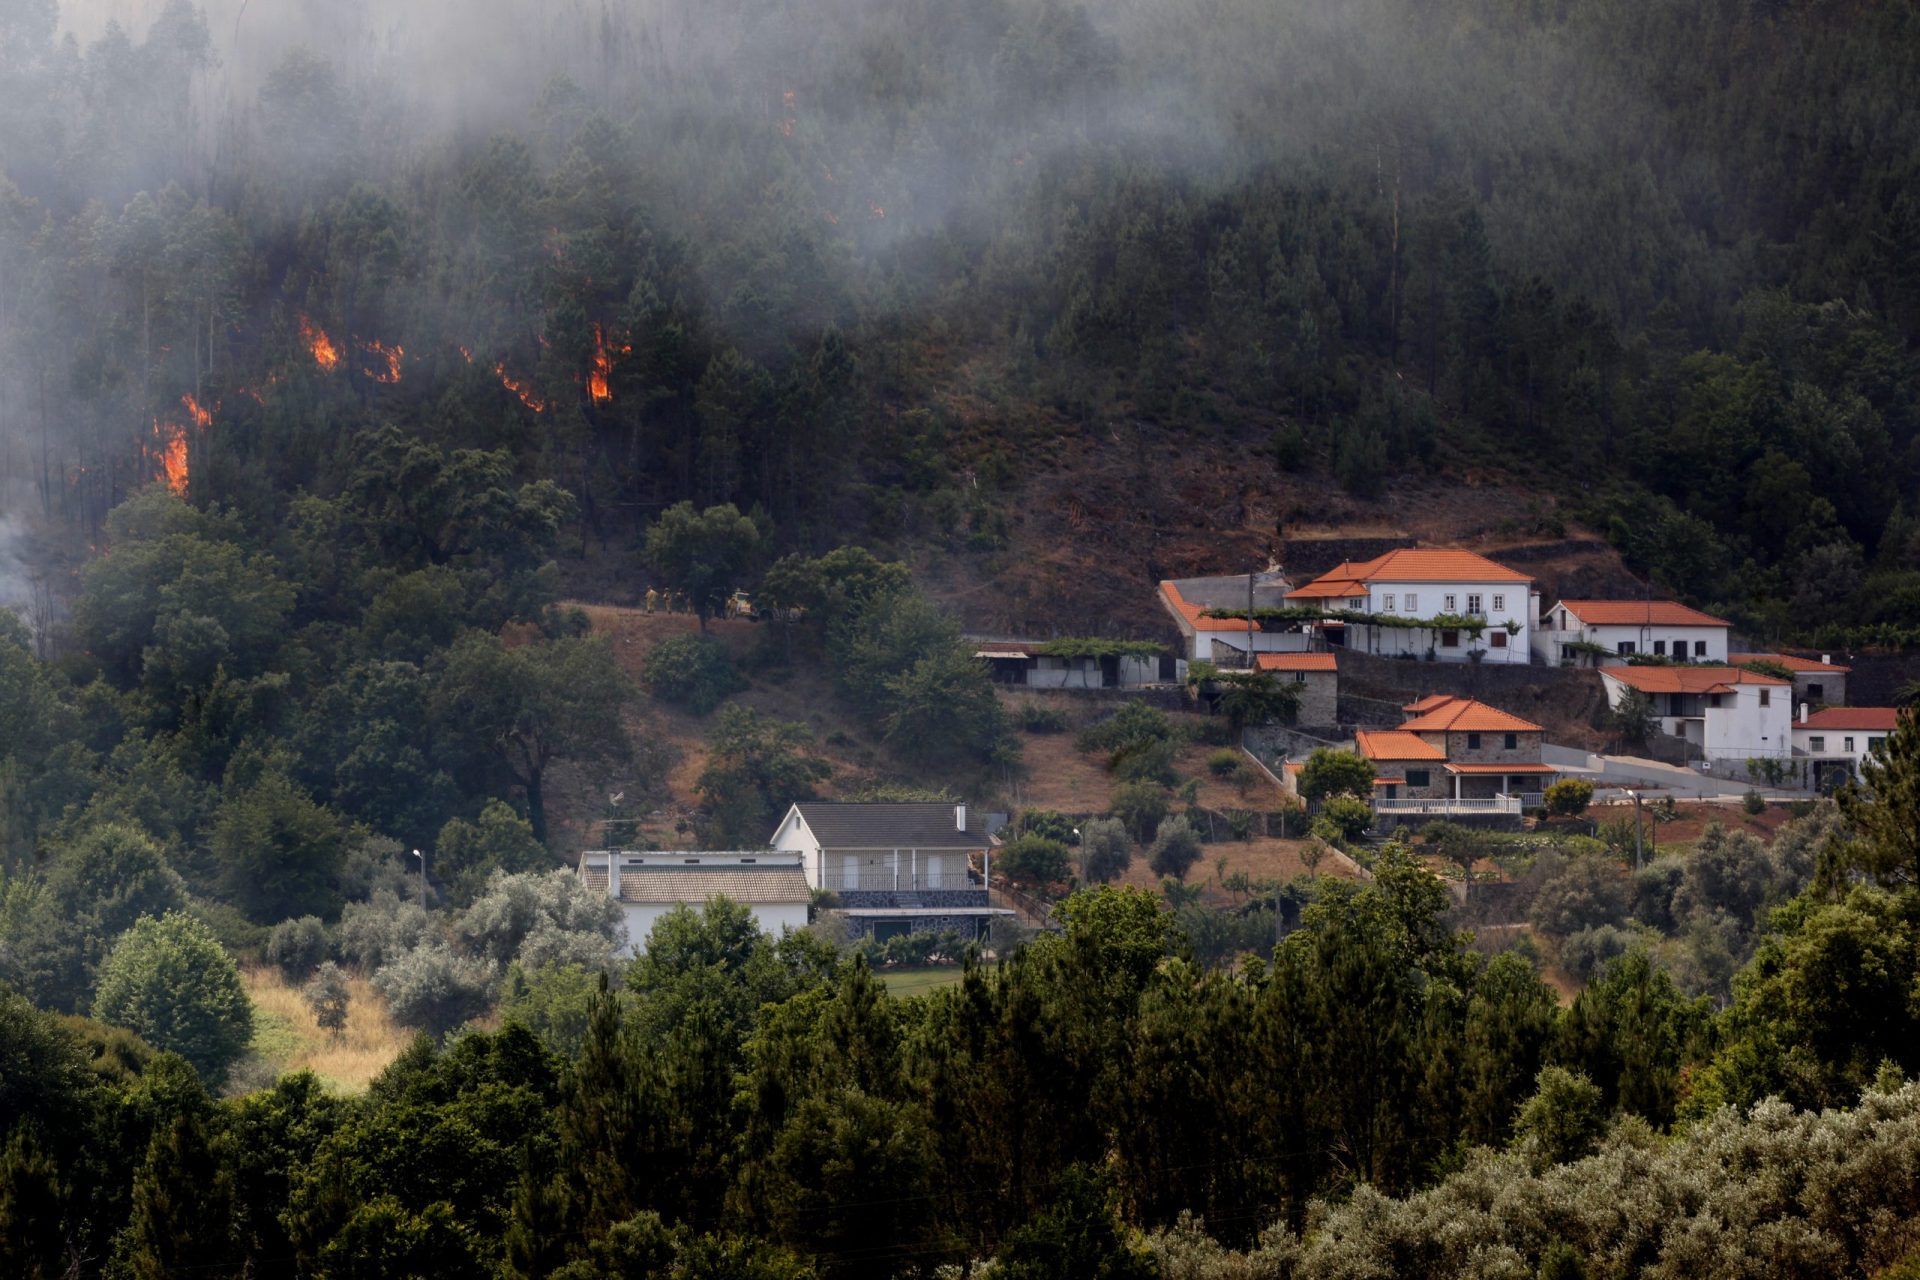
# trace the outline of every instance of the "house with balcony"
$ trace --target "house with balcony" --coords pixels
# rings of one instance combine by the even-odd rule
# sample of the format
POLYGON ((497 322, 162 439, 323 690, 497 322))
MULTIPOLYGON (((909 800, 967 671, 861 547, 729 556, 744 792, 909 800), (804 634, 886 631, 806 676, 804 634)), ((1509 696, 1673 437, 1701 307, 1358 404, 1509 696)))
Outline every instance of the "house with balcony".
POLYGON ((831 912, 849 920, 859 931, 883 938, 899 932, 955 930, 970 938, 985 936, 994 919, 1013 915, 1011 910, 992 907, 988 888, 994 839, 966 804, 802 802, 791 805, 768 842, 772 850, 797 855, 809 888, 829 897, 831 912))
POLYGON ((1401 548, 1364 562, 1347 562, 1285 595, 1289 607, 1319 609, 1325 620, 1308 624, 1327 644, 1379 655, 1499 663, 1530 663, 1531 634, 1538 621, 1539 592, 1529 576, 1470 551, 1434 548, 1401 548))
POLYGON ((1813 787, 1825 791, 1859 778, 1864 760, 1879 749, 1898 724, 1901 709, 1886 707, 1826 707, 1806 714, 1792 725, 1794 755, 1807 758, 1813 787))
POLYGON ((1545 612, 1533 640, 1536 655, 1548 665, 1608 665, 1623 662, 1637 655, 1650 655, 1684 663, 1727 664, 1730 623, 1670 600, 1615 600, 1561 600, 1545 612))
POLYGON ((1375 766, 1374 806, 1381 818, 1421 818, 1478 814, 1518 816, 1525 808, 1539 805, 1544 789, 1557 777, 1557 769, 1542 761, 1543 729, 1530 721, 1473 699, 1436 694, 1403 708, 1407 718, 1396 730, 1356 732, 1354 749, 1375 766))
POLYGON ((808 925, 812 894, 797 854, 762 851, 650 851, 598 850, 583 852, 575 872, 589 888, 613 898, 621 907, 626 934, 621 953, 632 956, 642 951, 657 919, 682 906, 697 911, 721 897, 748 907, 760 929, 775 936, 808 925))
POLYGON ((1689 742, 1708 763, 1791 757, 1793 744, 1791 736, 1793 684, 1787 680, 1738 667, 1643 665, 1604 666, 1599 672, 1611 706, 1617 708, 1631 691, 1647 696, 1660 731, 1689 742))
POLYGON ((1847 701, 1847 679, 1851 672, 1851 667, 1834 663, 1831 654, 1823 654, 1817 659, 1782 653, 1736 653, 1729 656, 1729 663, 1740 667, 1755 663, 1784 670, 1791 674, 1794 688, 1793 697, 1795 704, 1803 707, 1844 706, 1847 701))
POLYGON ((1211 662, 1223 668, 1246 669, 1249 653, 1302 651, 1310 647, 1310 637, 1294 624, 1264 624, 1257 619, 1250 624, 1245 615, 1250 605, 1255 612, 1285 608, 1289 582, 1276 567, 1252 574, 1161 580, 1158 589, 1160 601, 1179 632, 1186 660, 1211 662), (1208 616, 1213 610, 1241 612, 1240 618, 1208 616))

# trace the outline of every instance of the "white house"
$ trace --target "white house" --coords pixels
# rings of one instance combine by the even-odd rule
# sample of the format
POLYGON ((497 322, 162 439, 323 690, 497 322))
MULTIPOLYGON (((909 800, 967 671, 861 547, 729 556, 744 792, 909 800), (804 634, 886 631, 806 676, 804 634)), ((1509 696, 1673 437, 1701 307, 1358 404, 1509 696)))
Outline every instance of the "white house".
POLYGON ((1635 655, 1653 655, 1683 662, 1725 664, 1729 661, 1728 642, 1730 623, 1669 600, 1562 600, 1544 613, 1533 645, 1541 660, 1551 665, 1601 665, 1635 655), (1586 645, 1605 651, 1601 657, 1586 645))
POLYGON ((1774 757, 1784 758, 1792 755, 1792 683, 1736 667, 1621 665, 1599 669, 1611 706, 1618 707, 1631 690, 1647 695, 1662 731, 1697 745, 1708 762, 1774 757))
POLYGON ((1316 607, 1333 616, 1341 613, 1379 615, 1380 623, 1362 623, 1331 618, 1315 626, 1329 643, 1376 654, 1430 657, 1445 661, 1530 662, 1530 634, 1538 620, 1539 593, 1528 576, 1467 550, 1405 547, 1365 562, 1347 562, 1286 595, 1289 605, 1316 607))
POLYGON ((1879 749, 1898 723, 1899 709, 1874 707, 1827 707, 1808 714, 1792 725, 1794 754, 1810 758, 1814 786, 1824 788, 1859 776, 1861 764, 1869 754, 1879 749))
POLYGON ((1296 626, 1265 626, 1239 619, 1207 617, 1208 609, 1247 611, 1250 599, 1254 610, 1286 608, 1287 579, 1275 568, 1256 574, 1164 580, 1159 583, 1160 601, 1180 632, 1187 660, 1212 662, 1224 667, 1247 667, 1247 653, 1305 651, 1311 639, 1296 626))
POLYGON ((798 855, 808 886, 834 895, 833 912, 882 937, 894 931, 955 929, 969 936, 979 936, 994 917, 1013 915, 1011 910, 991 907, 987 885, 991 871, 992 841, 984 826, 971 822, 967 804, 798 802, 790 807, 768 843, 775 850, 798 855))
POLYGON ((777 937, 785 931, 808 925, 811 894, 798 855, 757 851, 703 852, 636 852, 600 850, 583 852, 576 872, 591 889, 608 894, 621 904, 626 929, 625 954, 638 954, 657 920, 680 905, 696 910, 722 896, 750 908, 759 928, 777 937))
POLYGON ((987 665, 994 682, 1039 689, 1127 689, 1185 682, 1187 660, 1158 652, 1070 653, 1049 652, 1060 647, 1059 643, 1033 640, 1001 640, 976 637, 974 657, 987 665))

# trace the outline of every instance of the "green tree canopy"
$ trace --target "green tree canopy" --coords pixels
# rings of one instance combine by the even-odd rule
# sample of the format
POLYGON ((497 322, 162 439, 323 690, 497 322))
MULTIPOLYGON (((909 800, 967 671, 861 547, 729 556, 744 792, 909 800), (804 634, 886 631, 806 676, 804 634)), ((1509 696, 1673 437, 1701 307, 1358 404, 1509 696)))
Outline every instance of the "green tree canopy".
POLYGON ((218 1084, 247 1047, 253 1028, 252 1008, 233 961, 206 926, 181 912, 170 912, 160 917, 143 917, 117 942, 102 967, 92 1012, 102 1020, 131 1030, 156 1047, 181 1054, 210 1084, 218 1084))

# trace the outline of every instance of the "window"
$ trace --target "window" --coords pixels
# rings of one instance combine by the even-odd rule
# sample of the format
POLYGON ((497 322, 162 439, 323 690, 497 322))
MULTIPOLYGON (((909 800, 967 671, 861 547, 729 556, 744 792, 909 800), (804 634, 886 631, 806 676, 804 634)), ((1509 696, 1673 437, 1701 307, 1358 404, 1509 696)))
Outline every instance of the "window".
POLYGON ((1456 596, 1452 594, 1443 594, 1443 612, 1453 613, 1456 609, 1456 596))
POLYGON ((1489 635, 1489 643, 1493 649, 1503 649, 1508 647, 1509 634, 1501 629, 1495 629, 1489 635))
POLYGON ((1294 683, 1305 684, 1308 674, 1304 671, 1297 671, 1293 673, 1294 683))
POLYGON ((1383 597, 1383 611, 1387 612, 1391 612, 1395 610, 1395 595, 1392 593, 1386 593, 1383 597))
POLYGON ((1824 701, 1824 688, 1822 684, 1816 683, 1810 683, 1807 691, 1809 701, 1818 702, 1824 701))
POLYGON ((1514 751, 1518 749, 1518 738, 1516 733, 1508 733, 1504 735, 1503 749, 1507 751, 1514 751))
POLYGON ((1719 708, 1723 706, 1723 694, 1715 693, 1708 696, 1708 706, 1715 708, 1719 708))
POLYGON ((1430 786, 1430 771, 1425 769, 1408 769, 1406 773, 1406 783, 1410 788, 1417 787, 1424 788, 1430 786))
POLYGON ((1495 594, 1492 598, 1492 608, 1495 613, 1504 612, 1505 608, 1504 595, 1500 594, 1495 594))
POLYGON ((1349 598, 1347 604, 1349 609, 1357 612, 1364 611, 1366 604, 1365 598, 1361 597, 1349 598))
POLYGON ((1885 740, 1884 737, 1869 737, 1867 741, 1867 748, 1869 752, 1878 752, 1881 748, 1885 740))
POLYGON ((1452 648, 1458 646, 1459 640, 1458 630, 1446 629, 1440 632, 1440 643, 1442 647, 1452 648))
POLYGON ((1809 752, 1823 752, 1825 749, 1825 741, 1824 736, 1815 735, 1809 738, 1809 752))
POLYGON ((1843 751, 1847 753, 1853 753, 1855 750, 1855 739, 1851 736, 1847 736, 1843 738, 1843 751))
POLYGON ((1405 597, 1405 610, 1410 613, 1416 612, 1418 608, 1417 597, 1417 593, 1407 593, 1405 597))
POLYGON ((1653 654, 1657 656, 1664 656, 1666 653, 1666 642, 1662 640, 1655 640, 1652 643, 1653 654))
POLYGON ((1617 645, 1617 652, 1621 655, 1625 656, 1634 654, 1636 651, 1634 642, 1630 641, 1620 641, 1617 645))
POLYGON ((1763 687, 1759 691, 1759 705, 1765 707, 1770 705, 1771 689, 1763 687))
POLYGON ((1482 603, 1482 596, 1476 593, 1472 593, 1467 595, 1467 611, 1469 615, 1479 615, 1483 614, 1482 603))
POLYGON ((1481 746, 1481 735, 1476 732, 1469 732, 1467 735, 1467 750, 1478 750, 1481 746))
POLYGON ((1695 657, 1706 657, 1708 650, 1707 642, 1703 640, 1695 640, 1693 652, 1695 657))

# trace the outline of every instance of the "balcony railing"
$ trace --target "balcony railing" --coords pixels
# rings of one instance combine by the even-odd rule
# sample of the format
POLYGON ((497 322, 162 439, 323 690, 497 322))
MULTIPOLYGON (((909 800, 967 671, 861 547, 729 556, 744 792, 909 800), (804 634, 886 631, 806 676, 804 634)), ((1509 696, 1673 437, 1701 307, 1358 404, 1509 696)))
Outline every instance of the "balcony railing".
POLYGON ((864 868, 845 871, 830 869, 823 874, 823 888, 834 891, 865 890, 908 893, 929 890, 956 890, 977 888, 979 884, 977 874, 958 870, 941 873, 921 872, 915 875, 903 867, 896 875, 891 868, 864 868))
POLYGON ((1520 814, 1523 810, 1522 798, 1505 794, 1492 797, 1468 798, 1409 798, 1375 799, 1372 803, 1376 814, 1520 814))

